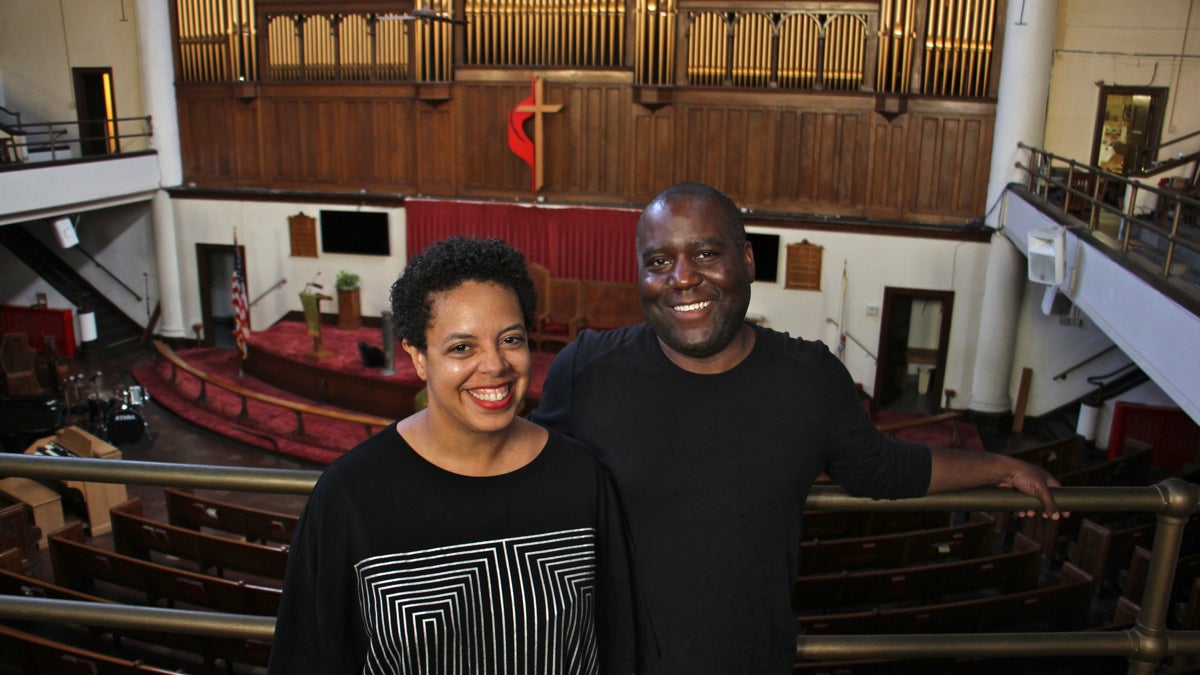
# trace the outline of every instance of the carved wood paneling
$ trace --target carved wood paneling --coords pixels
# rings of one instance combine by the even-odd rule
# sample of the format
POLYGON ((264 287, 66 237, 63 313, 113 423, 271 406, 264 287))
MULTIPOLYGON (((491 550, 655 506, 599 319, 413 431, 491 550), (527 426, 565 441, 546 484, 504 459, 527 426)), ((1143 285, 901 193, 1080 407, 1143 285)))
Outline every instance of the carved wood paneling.
MULTIPOLYGON (((697 179, 723 188, 741 205, 757 210, 945 222, 971 220, 983 215, 994 113, 994 104, 912 99, 906 112, 889 119, 875 112, 873 97, 843 94, 749 93, 679 90, 671 102, 653 111, 633 103, 632 87, 611 77, 574 73, 544 73, 546 102, 564 106, 560 112, 545 115, 545 194, 550 200, 642 204, 671 182, 697 179)), ((414 86, 259 84, 252 100, 237 99, 226 86, 180 85, 178 101, 186 181, 213 188, 264 187, 283 190, 530 199, 531 169, 507 147, 507 111, 529 95, 528 73, 486 72, 448 85, 448 100, 420 101, 414 86)))

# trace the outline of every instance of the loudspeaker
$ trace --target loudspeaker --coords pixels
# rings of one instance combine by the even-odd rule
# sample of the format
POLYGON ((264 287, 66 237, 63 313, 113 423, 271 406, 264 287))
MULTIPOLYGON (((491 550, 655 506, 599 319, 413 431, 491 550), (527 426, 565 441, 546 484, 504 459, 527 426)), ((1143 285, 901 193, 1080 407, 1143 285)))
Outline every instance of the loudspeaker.
POLYGON ((54 230, 59 243, 62 248, 71 248, 79 243, 75 229, 68 217, 60 217, 53 221, 54 230))
POLYGON ((1033 282, 1052 285, 1062 284, 1065 279, 1065 233, 1060 227, 1031 231, 1028 235, 1028 279, 1033 282))

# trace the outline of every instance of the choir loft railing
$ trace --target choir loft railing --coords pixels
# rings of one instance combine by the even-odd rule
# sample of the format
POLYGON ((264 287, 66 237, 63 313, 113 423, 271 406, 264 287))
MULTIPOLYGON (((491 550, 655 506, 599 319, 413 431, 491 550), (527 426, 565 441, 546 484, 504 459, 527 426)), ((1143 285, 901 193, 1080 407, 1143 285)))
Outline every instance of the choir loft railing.
MULTIPOLYGON (((1173 578, 1187 522, 1200 508, 1200 487, 1174 477, 1150 487, 1058 488, 1054 493, 1061 508, 1077 512, 1155 512, 1158 522, 1140 612, 1134 626, 1125 630, 1031 633, 802 636, 797 641, 797 659, 807 660, 1024 657, 1105 655, 1129 658, 1129 674, 1153 674, 1160 661, 1171 656, 1200 654, 1200 631, 1173 631, 1165 627, 1173 578)), ((221 466, 0 454, 0 475, 47 479, 230 490, 282 494, 308 494, 320 474, 315 471, 255 469, 221 466)), ((74 623, 115 628, 152 628, 160 631, 271 640, 274 618, 110 605, 98 608, 86 603, 0 596, 0 618, 74 623)), ((840 488, 815 486, 805 508, 833 511, 951 511, 955 510, 1006 511, 1041 509, 1036 500, 1008 489, 986 488, 905 500, 881 501, 847 496, 840 488)))
POLYGON ((427 20, 392 21, 402 4, 383 0, 300 2, 296 0, 175 0, 181 82, 266 81, 385 81, 450 82, 456 67, 591 68, 632 70, 636 85, 873 92, 979 98, 994 96, 998 23, 1006 12, 1007 0, 846 0, 816 3, 805 0, 733 2, 729 0, 447 0, 432 0, 424 6, 466 25, 427 20))
POLYGON ((1024 144, 1017 145, 1030 153, 1029 163, 1016 163, 1027 175, 1026 187, 1035 194, 1085 223, 1095 240, 1126 254, 1128 259, 1152 268, 1174 287, 1183 289, 1191 298, 1190 308, 1200 303, 1200 201, 1187 193, 1149 185, 1024 144), (1143 198, 1152 194, 1153 200, 1143 198))

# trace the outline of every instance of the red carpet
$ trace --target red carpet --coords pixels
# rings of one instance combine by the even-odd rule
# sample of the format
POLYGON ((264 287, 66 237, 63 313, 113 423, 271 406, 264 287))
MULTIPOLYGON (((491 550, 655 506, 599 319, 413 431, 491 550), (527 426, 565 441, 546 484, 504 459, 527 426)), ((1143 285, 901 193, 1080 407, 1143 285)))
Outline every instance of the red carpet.
MULTIPOLYGON (((214 385, 206 388, 206 401, 198 402, 199 381, 184 372, 178 372, 176 385, 170 383, 170 365, 162 362, 136 367, 132 374, 157 403, 183 418, 218 433, 264 449, 326 465, 365 438, 368 432, 363 426, 312 415, 303 415, 303 434, 296 434, 296 415, 289 411, 253 401, 247 404, 249 419, 239 419, 241 398, 214 385)), ((354 373, 367 378, 410 379, 419 387, 420 383, 406 354, 397 349, 396 375, 381 376, 376 368, 364 368, 358 354, 358 342, 362 340, 379 346, 380 330, 365 328, 350 332, 326 326, 323 330, 324 344, 333 354, 319 362, 322 368, 354 373)), ((332 410, 337 408, 307 400, 250 377, 238 377, 237 352, 229 349, 197 348, 178 350, 178 355, 198 370, 248 389, 299 402, 320 405, 332 410)), ((940 447, 957 447, 983 450, 984 446, 975 426, 968 421, 956 420, 903 430, 897 434, 899 438, 940 447)), ((258 348, 272 351, 299 362, 311 349, 312 343, 303 322, 281 321, 268 330, 254 333, 250 339, 258 348)), ((534 354, 534 375, 529 394, 530 399, 539 400, 543 381, 554 354, 534 354)), ((882 424, 911 419, 913 415, 883 412, 875 422, 882 424)))
MULTIPOLYGON (((152 400, 185 419, 218 433, 258 447, 326 465, 366 437, 365 427, 307 414, 303 417, 304 435, 297 435, 295 413, 250 400, 247 406, 250 420, 238 420, 242 399, 218 387, 206 386, 206 402, 198 402, 199 383, 197 379, 183 372, 178 372, 176 385, 170 385, 170 366, 165 361, 136 367, 131 374, 150 393, 152 400)), ((251 390, 298 402, 312 403, 251 378, 238 378, 237 351, 227 349, 199 348, 181 350, 177 353, 189 364, 206 373, 251 390)))

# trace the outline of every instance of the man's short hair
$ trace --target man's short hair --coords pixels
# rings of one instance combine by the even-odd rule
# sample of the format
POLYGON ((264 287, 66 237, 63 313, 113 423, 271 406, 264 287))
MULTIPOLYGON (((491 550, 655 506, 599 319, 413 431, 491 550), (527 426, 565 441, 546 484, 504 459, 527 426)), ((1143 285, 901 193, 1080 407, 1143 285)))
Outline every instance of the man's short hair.
POLYGON ((717 206, 721 214, 722 223, 732 236, 736 245, 741 246, 746 242, 745 226, 741 211, 727 195, 709 185, 697 182, 683 182, 668 187, 653 198, 639 218, 638 225, 639 231, 645 214, 653 205, 684 199, 695 199, 712 203, 717 206))
POLYGON ((426 333, 430 324, 433 294, 454 289, 468 281, 491 282, 510 289, 516 294, 527 331, 532 327, 536 310, 536 293, 527 271, 525 259, 522 253, 498 238, 482 239, 452 237, 431 244, 424 251, 411 257, 403 273, 391 287, 391 306, 396 337, 421 350, 427 348, 426 333))

